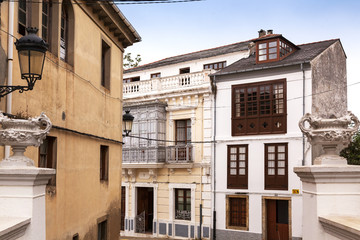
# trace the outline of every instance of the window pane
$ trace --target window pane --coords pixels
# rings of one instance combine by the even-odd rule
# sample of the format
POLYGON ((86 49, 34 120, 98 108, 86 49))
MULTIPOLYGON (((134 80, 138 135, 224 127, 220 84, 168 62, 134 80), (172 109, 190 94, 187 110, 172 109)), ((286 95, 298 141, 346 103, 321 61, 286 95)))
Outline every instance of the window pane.
POLYGON ((230 175, 236 175, 236 169, 230 169, 230 175))
POLYGON ((277 48, 270 48, 269 51, 269 53, 276 53, 277 52, 277 48))
POLYGON ((267 56, 266 55, 262 55, 260 56, 259 57, 259 61, 262 61, 267 60, 267 56))
POLYGON ((269 48, 277 46, 277 41, 272 41, 274 42, 269 42, 269 48))
POLYGON ((268 175, 275 175, 275 169, 273 168, 268 168, 268 175))
POLYGON ((263 50, 259 50, 259 55, 263 55, 267 53, 267 49, 261 49, 263 50))
POLYGON ((285 169, 281 168, 282 169, 278 169, 278 175, 285 175, 285 169))
POLYGON ((230 160, 232 161, 236 161, 237 160, 236 155, 230 155, 230 160))
POLYGON ((279 153, 278 156, 278 160, 285 160, 285 153, 279 153))
POLYGON ((232 168, 236 168, 237 167, 237 163, 232 161, 231 163, 230 161, 230 167, 232 168))
POLYGON ((268 152, 275 152, 275 147, 273 146, 269 146, 268 148, 268 152))
POLYGON ((275 166, 275 161, 268 161, 268 167, 270 168, 274 168, 275 166))
POLYGON ((277 54, 270 54, 269 57, 269 59, 276 59, 277 58, 277 54))
POLYGON ((285 146, 278 146, 278 152, 285 152, 285 146))
POLYGON ((246 148, 244 147, 239 147, 239 153, 246 153, 246 148))
POLYGON ((245 155, 241 154, 240 156, 239 154, 239 160, 240 160, 244 161, 245 159, 245 155))
POLYGON ((268 156, 268 160, 275 160, 275 154, 273 153, 269 153, 268 156))
POLYGON ((235 154, 236 154, 237 150, 237 148, 233 147, 230 148, 230 153, 235 154))
POLYGON ((261 43, 263 44, 259 44, 259 49, 262 49, 266 48, 266 43, 261 43))
POLYGON ((240 161, 239 163, 239 167, 244 168, 245 168, 245 161, 240 161))
POLYGON ((239 169, 239 175, 245 175, 246 173, 245 169, 239 169))
POLYGON ((278 167, 284 168, 285 166, 285 161, 278 161, 278 167))

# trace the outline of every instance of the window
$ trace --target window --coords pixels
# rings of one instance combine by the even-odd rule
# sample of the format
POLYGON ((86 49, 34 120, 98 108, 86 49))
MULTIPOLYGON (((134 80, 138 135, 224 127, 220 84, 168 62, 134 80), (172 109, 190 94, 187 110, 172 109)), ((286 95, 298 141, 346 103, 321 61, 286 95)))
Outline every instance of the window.
POLYGON ((102 39, 102 45, 101 64, 101 85, 107 89, 109 90, 110 88, 110 54, 111 50, 109 45, 104 41, 102 39))
POLYGON ((191 190, 189 189, 175 189, 175 219, 186 220, 191 220, 191 190))
MULTIPOLYGON (((47 136, 43 141, 39 148, 39 162, 38 164, 40 168, 49 168, 56 169, 57 163, 57 138, 55 137, 47 136)), ((48 185, 51 186, 56 186, 56 175, 54 175, 49 181, 48 185)))
POLYGON ((75 240, 79 240, 79 234, 77 233, 75 234, 74 234, 72 239, 75 240))
POLYGON ((68 29, 68 12, 63 2, 61 14, 61 20, 60 39, 60 59, 63 59, 61 60, 65 61, 67 60, 67 56, 68 43, 67 39, 68 29))
POLYGON ((161 77, 161 73, 159 72, 160 73, 155 73, 151 74, 151 78, 160 78, 161 77))
POLYGON ((49 0, 43 0, 42 7, 42 39, 50 45, 48 46, 51 46, 51 42, 50 44, 51 38, 51 28, 50 30, 51 24, 51 19, 52 13, 51 15, 52 7, 52 2, 49 0))
POLYGON ((190 72, 190 67, 185 68, 179 69, 179 74, 191 73, 190 72))
POLYGON ((191 142, 191 120, 189 119, 185 120, 176 120, 175 124, 176 132, 176 140, 175 144, 178 145, 185 145, 191 142))
POLYGON ((140 76, 136 76, 136 77, 125 78, 123 79, 123 83, 128 83, 138 81, 140 81, 140 76))
POLYGON ((227 196, 226 203, 227 208, 226 209, 227 213, 226 214, 226 228, 231 229, 244 230, 248 230, 248 213, 249 205, 248 196, 232 195, 231 196, 227 196))
POLYGON ((288 188, 288 143, 278 143, 276 144, 265 144, 265 189, 270 190, 287 190, 288 188))
POLYGON ((71 2, 68 0, 63 0, 61 8, 60 35, 60 59, 66 62, 71 65, 75 64, 74 63, 74 35, 75 37, 74 28, 74 13, 71 2))
POLYGON ((294 51, 295 47, 291 44, 285 41, 286 40, 281 40, 278 38, 273 38, 271 39, 257 42, 257 55, 256 62, 259 63, 276 61, 280 60, 284 58, 294 51))
POLYGON ((218 70, 226 67, 226 61, 224 61, 222 62, 213 63, 209 64, 204 64, 203 67, 204 65, 204 69, 211 69, 218 70))
POLYGON ((233 146, 228 146, 228 162, 227 183, 227 187, 230 188, 243 189, 247 189, 248 187, 248 145, 231 145, 233 146))
POLYGON ((273 81, 239 85, 232 86, 232 135, 237 136, 257 134, 267 134, 286 133, 286 79, 273 81))
POLYGON ((19 0, 18 9, 18 32, 22 35, 26 35, 26 27, 30 26, 31 24, 31 13, 31 2, 26 0, 19 0))
POLYGON ((105 220, 99 223, 98 224, 98 240, 107 240, 107 220, 105 220))
POLYGON ((100 180, 108 180, 108 176, 109 162, 109 147, 104 145, 101 145, 100 148, 100 180))

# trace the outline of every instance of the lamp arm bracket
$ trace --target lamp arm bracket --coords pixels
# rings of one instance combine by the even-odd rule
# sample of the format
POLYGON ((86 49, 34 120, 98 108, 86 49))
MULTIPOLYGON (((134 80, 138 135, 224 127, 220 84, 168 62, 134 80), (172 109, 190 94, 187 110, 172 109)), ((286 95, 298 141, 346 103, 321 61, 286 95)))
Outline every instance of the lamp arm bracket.
POLYGON ((18 91, 17 90, 21 93, 25 91, 31 90, 32 89, 28 86, 14 86, 0 85, 0 98, 1 98, 14 91, 18 91))

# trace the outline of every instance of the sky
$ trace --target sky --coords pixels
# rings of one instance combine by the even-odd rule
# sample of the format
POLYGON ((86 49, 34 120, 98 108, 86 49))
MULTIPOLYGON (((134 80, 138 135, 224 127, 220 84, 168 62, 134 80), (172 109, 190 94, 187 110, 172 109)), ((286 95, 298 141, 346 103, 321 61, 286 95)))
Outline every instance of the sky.
POLYGON ((118 4, 119 8, 141 36, 143 40, 126 49, 126 53, 131 52, 133 57, 140 53, 142 60, 141 64, 147 63, 173 56, 248 40, 257 37, 260 29, 266 30, 271 29, 277 34, 281 34, 295 44, 301 44, 339 38, 344 48, 347 58, 348 98, 348 109, 360 118, 360 78, 360 0, 271 0, 259 0, 255 1, 243 0, 204 0, 191 2, 152 4, 118 4))

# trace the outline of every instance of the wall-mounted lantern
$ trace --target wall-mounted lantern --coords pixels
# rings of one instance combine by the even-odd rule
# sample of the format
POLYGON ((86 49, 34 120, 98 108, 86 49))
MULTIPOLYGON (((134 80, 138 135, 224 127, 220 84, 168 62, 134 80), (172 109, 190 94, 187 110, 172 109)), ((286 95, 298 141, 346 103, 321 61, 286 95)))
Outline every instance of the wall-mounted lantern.
POLYGON ((10 93, 17 90, 21 93, 25 91, 32 90, 36 81, 41 80, 46 52, 48 48, 48 44, 42 39, 36 35, 39 29, 30 27, 26 29, 28 34, 22 37, 15 42, 16 48, 18 52, 20 69, 21 73, 21 79, 25 79, 27 82, 27 86, 14 86, 0 85, 0 97, 1 98, 10 93))
POLYGON ((130 110, 126 110, 124 115, 123 116, 123 131, 125 135, 125 136, 129 136, 129 134, 131 131, 134 118, 135 117, 130 114, 130 110))

